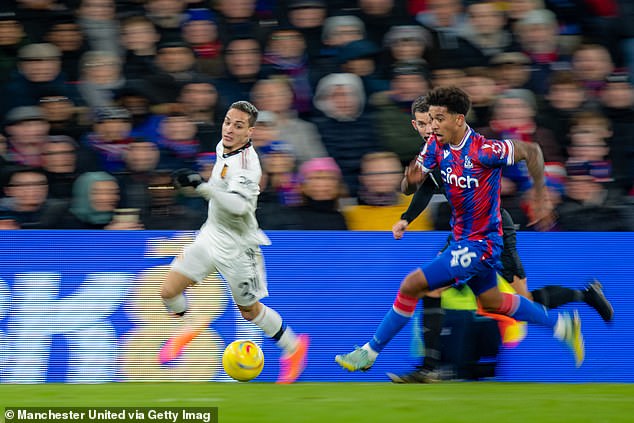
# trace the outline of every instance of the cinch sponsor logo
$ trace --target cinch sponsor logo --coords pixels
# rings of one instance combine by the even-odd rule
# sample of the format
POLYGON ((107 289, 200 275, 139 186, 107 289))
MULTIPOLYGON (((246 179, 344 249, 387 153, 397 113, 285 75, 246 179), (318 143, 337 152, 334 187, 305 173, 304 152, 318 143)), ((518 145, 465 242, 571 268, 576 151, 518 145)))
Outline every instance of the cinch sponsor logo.
POLYGON ((441 170, 441 174, 443 179, 445 183, 456 186, 462 188, 479 188, 479 183, 478 179, 470 176, 458 176, 452 172, 452 168, 449 167, 445 170, 441 170))

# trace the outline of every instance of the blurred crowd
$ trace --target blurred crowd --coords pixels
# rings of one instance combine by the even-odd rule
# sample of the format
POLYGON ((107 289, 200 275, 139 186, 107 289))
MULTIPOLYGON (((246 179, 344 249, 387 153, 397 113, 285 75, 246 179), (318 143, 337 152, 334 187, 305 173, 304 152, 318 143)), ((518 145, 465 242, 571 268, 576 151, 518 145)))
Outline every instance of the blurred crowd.
MULTIPOLYGON (((206 217, 206 202, 192 193, 174 186, 170 173, 178 168, 194 168, 207 178, 213 168, 225 110, 235 100, 250 100, 261 111, 252 137, 264 168, 257 216, 263 229, 324 230, 389 230, 409 204, 398 188, 404 169, 421 148, 421 139, 411 126, 411 102, 434 86, 458 85, 470 95, 474 105, 467 119, 472 128, 491 138, 508 138, 540 144, 546 163, 547 184, 554 207, 553 231, 634 231, 634 0, 278 0, 2 0, 0 7, 0 229, 198 229, 206 217)), ((531 180, 522 164, 504 170, 502 201, 522 230, 530 219, 531 180)), ((447 206, 440 199, 410 225, 410 230, 449 230, 447 206)))

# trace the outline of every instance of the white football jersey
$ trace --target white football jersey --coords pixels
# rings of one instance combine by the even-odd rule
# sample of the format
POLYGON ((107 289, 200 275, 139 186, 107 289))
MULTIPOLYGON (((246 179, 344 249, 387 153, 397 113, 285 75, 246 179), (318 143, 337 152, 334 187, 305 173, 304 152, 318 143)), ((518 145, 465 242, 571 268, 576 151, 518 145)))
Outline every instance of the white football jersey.
POLYGON ((259 193, 259 184, 262 173, 261 167, 257 153, 250 142, 246 146, 228 154, 223 154, 222 140, 217 147, 217 159, 208 182, 201 185, 198 190, 200 192, 221 190, 230 193, 234 193, 242 197, 247 203, 247 212, 241 215, 233 214, 215 200, 213 196, 207 196, 209 199, 207 220, 201 229, 201 235, 209 239, 210 246, 218 255, 229 259, 246 248, 262 245, 269 245, 271 240, 260 230, 255 215, 259 193))

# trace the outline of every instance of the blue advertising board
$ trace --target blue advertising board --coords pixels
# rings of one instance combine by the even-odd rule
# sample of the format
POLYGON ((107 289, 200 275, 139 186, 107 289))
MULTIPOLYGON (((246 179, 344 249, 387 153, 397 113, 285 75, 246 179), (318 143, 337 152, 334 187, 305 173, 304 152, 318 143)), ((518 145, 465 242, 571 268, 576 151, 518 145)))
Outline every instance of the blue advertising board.
MULTIPOLYGON (((215 274, 188 292, 193 323, 205 328, 177 362, 164 367, 157 362, 157 353, 163 343, 178 330, 178 322, 167 316, 159 297, 159 288, 171 261, 196 234, 189 232, 119 231, 1 231, 0 236, 0 383, 93 383, 115 381, 156 381, 160 380, 229 381, 219 364, 224 346, 235 339, 253 339, 263 347, 266 365, 258 381, 273 381, 277 378, 279 350, 258 328, 241 318, 222 280, 215 274)), ((432 259, 445 242, 446 232, 413 232, 396 242, 388 232, 269 232, 273 244, 264 248, 270 297, 263 302, 279 311, 291 327, 312 337, 308 365, 301 381, 386 381, 385 372, 407 371, 415 360, 410 354, 414 325, 409 324, 385 350, 371 370, 361 374, 343 372, 334 361, 334 356, 366 342, 392 303, 402 278, 410 271, 432 259)), ((499 357, 496 379, 506 381, 634 382, 634 287, 631 282, 634 266, 634 233, 518 233, 518 244, 531 288, 555 284, 581 288, 592 276, 600 279, 616 310, 613 323, 605 324, 594 311, 582 303, 576 304, 582 317, 587 350, 585 364, 577 370, 571 353, 544 328, 529 326, 527 337, 515 348, 503 348, 499 357)))

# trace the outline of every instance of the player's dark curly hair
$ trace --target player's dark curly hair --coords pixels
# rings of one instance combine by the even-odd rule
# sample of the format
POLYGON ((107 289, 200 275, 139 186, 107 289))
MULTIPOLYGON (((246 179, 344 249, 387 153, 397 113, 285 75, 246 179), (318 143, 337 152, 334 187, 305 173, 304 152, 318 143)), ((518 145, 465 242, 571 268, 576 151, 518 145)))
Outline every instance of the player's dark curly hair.
POLYGON ((431 106, 446 107, 449 112, 452 113, 466 115, 471 107, 471 102, 468 95, 458 87, 452 86, 450 87, 439 87, 432 90, 427 94, 426 99, 427 103, 431 106))
POLYGON ((246 113, 249 115, 248 123, 249 127, 254 127, 259 113, 259 111, 254 105, 247 101, 238 101, 231 104, 230 109, 236 109, 246 113))
POLYGON ((429 108, 429 104, 427 103, 426 99, 427 98, 423 95, 415 99, 411 106, 411 111, 412 119, 416 119, 415 113, 417 112, 422 113, 428 112, 429 108))

